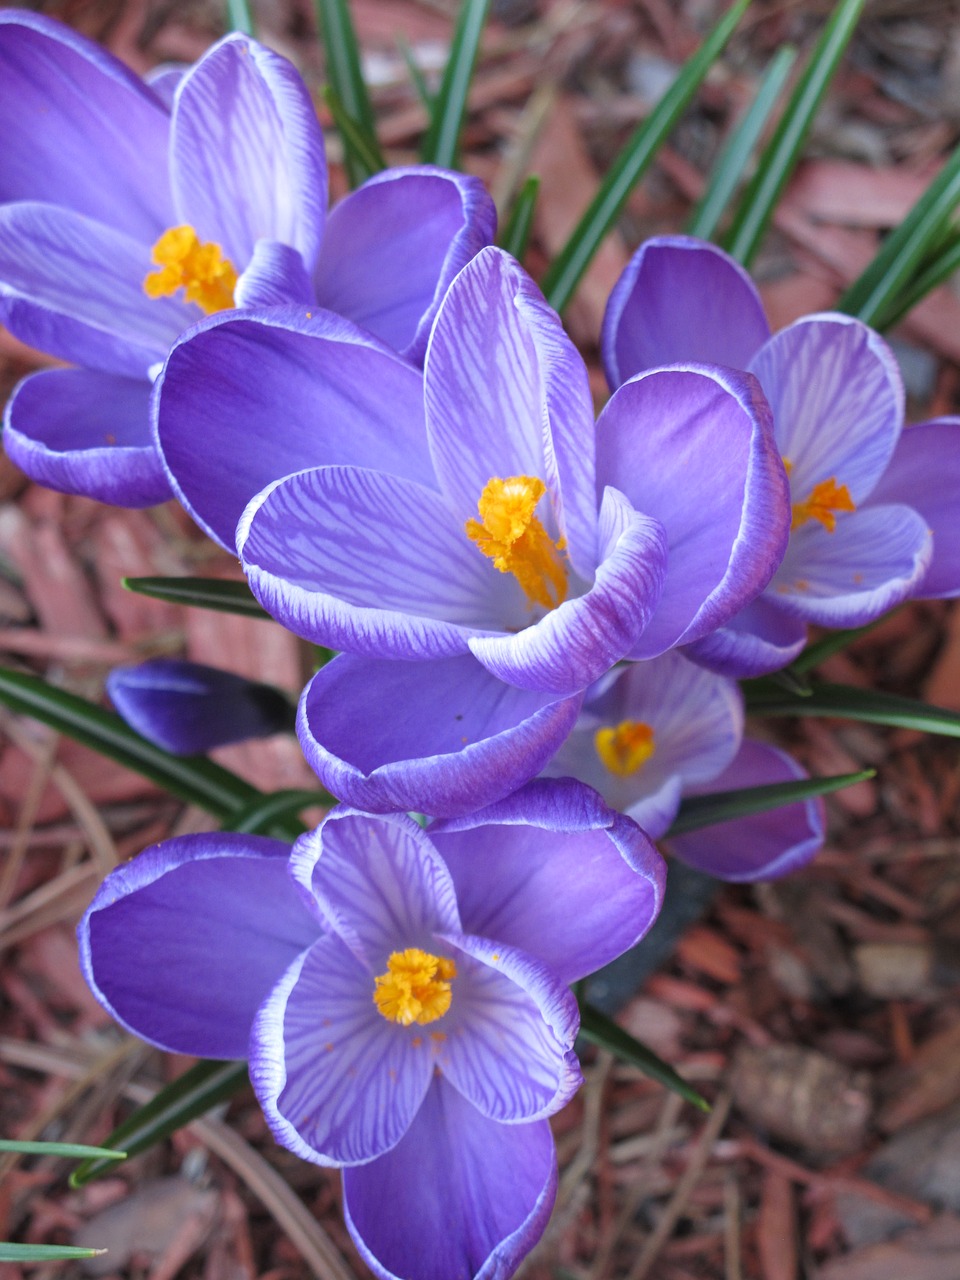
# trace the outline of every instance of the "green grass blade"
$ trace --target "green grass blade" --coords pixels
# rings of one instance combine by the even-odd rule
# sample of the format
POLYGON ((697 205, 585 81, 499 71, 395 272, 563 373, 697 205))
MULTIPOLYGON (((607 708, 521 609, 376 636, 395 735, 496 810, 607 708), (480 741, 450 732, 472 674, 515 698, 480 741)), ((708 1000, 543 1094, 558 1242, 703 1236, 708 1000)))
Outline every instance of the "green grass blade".
POLYGON ((603 240, 617 218, 631 191, 647 170, 729 39, 750 1, 737 0, 681 71, 649 116, 635 131, 609 170, 594 198, 567 242, 545 274, 542 287, 550 305, 560 311, 566 306, 603 240))
POLYGON ((317 19, 326 55, 327 77, 344 111, 365 140, 364 152, 377 158, 372 169, 359 153, 353 149, 347 136, 343 136, 346 169, 351 185, 356 186, 385 166, 376 137, 375 117, 362 73, 359 48, 347 0, 315 0, 317 19))
POLYGON ((197 577, 130 577, 122 579, 123 586, 133 592, 172 603, 266 619, 270 617, 260 606, 245 582, 197 577))
POLYGON ((589 1042, 612 1053, 618 1058, 635 1066, 646 1075, 703 1111, 710 1112, 710 1104, 671 1067, 607 1016, 594 1007, 584 1002, 580 1006, 580 1035, 589 1042))
POLYGON ((323 91, 323 96, 343 140, 346 155, 363 170, 364 176, 368 177, 384 168, 384 164, 376 145, 359 127, 346 111, 341 100, 332 85, 326 85, 323 91))
POLYGON ((935 735, 960 738, 960 714, 904 697, 842 685, 816 682, 811 684, 810 691, 806 696, 797 695, 764 680, 743 683, 747 712, 758 715, 805 715, 826 716, 873 723, 890 727, 907 728, 935 735))
POLYGON ((0 1242, 0 1262, 33 1262, 56 1261, 97 1257, 107 1253, 107 1249, 99 1249, 74 1246, 61 1246, 0 1242))
MULTIPOLYGON (((174 1132, 240 1091, 248 1081, 246 1062, 204 1060, 197 1063, 176 1080, 159 1091, 153 1099, 139 1108, 109 1135, 106 1141, 108 1146, 123 1149, 131 1157, 151 1148, 174 1132)), ((72 1187, 79 1188, 112 1168, 111 1162, 99 1157, 85 1162, 74 1171, 69 1180, 72 1187)))
POLYGON ((667 833, 665 838, 682 834, 718 823, 732 820, 834 792, 876 776, 876 770, 868 770, 819 778, 802 779, 783 783, 768 784, 690 797, 682 801, 677 817, 667 833))
POLYGON ((146 777, 185 802, 195 804, 222 820, 229 818, 238 808, 249 803, 261 794, 251 784, 211 761, 198 757, 176 757, 147 741, 126 725, 120 717, 76 695, 54 687, 37 677, 0 667, 0 702, 15 712, 31 716, 69 737, 146 777))
POLYGON ((786 44, 779 49, 768 67, 752 104, 718 156, 709 185, 690 218, 686 229, 688 234, 706 239, 712 238, 736 190, 740 185, 751 156, 768 121, 797 57, 797 49, 786 44))
POLYGON ((434 100, 430 123, 422 145, 421 157, 424 162, 450 168, 457 167, 460 134, 466 110, 468 95, 479 50, 480 40, 487 16, 490 0, 462 0, 451 45, 450 54, 441 84, 434 100))
POLYGON ((248 0, 227 0, 227 20, 229 30, 239 32, 253 38, 255 32, 251 8, 248 0))
POLYGON ((876 318, 875 327, 881 330, 887 330, 895 326, 920 302, 931 292, 960 269, 960 236, 953 239, 922 268, 920 272, 888 308, 876 318))
POLYGON ((749 265, 755 256, 784 188, 800 157, 801 150, 828 86, 834 75, 862 12, 865 0, 839 0, 786 107, 770 142, 760 158, 756 172, 741 199, 729 231, 722 241, 724 248, 744 265, 749 265))
POLYGON ((124 1160, 128 1154, 122 1150, 110 1150, 106 1148, 84 1144, 40 1141, 0 1140, 0 1153, 53 1156, 70 1158, 85 1159, 98 1157, 113 1161, 124 1160))
POLYGON ((527 247, 540 186, 540 179, 538 175, 531 175, 525 181, 518 194, 501 233, 498 238, 500 246, 518 260, 522 261, 527 247))
POLYGON ((397 35, 396 40, 397 47, 403 59, 412 84, 422 105, 427 112, 428 118, 432 118, 434 107, 434 101, 424 76, 415 59, 409 43, 402 35, 397 35))
POLYGON ((896 308, 898 299, 914 280, 934 246, 943 243, 944 229, 960 198, 960 145, 951 155, 944 167, 900 224, 885 240, 881 249, 861 275, 843 294, 837 304, 837 309, 855 316, 869 324, 875 324, 888 312, 896 308))
MULTIPOLYGON (((789 666, 776 674, 781 676, 804 677, 831 656, 844 650, 857 640, 873 631, 882 623, 888 620, 896 611, 895 609, 860 627, 832 631, 819 640, 807 646, 789 666)), ((809 692, 807 682, 803 682, 805 693, 809 692)))
POLYGON ((290 789, 278 791, 259 797, 247 806, 235 812, 229 820, 227 829, 239 833, 258 833, 274 831, 279 820, 286 819, 286 824, 292 831, 292 838, 306 830, 303 824, 291 821, 302 809, 310 807, 329 807, 336 803, 335 799, 323 790, 307 790, 290 789))

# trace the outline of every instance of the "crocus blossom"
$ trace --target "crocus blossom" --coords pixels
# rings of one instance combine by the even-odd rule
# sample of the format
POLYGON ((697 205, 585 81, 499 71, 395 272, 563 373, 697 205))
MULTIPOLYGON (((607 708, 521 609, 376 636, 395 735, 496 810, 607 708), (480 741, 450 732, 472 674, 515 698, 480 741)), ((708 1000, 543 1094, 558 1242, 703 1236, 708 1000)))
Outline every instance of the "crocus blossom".
POLYGON ((252 497, 238 527, 238 548, 252 590, 273 615, 301 636, 359 656, 425 662, 471 653, 494 676, 517 687, 564 697, 576 694, 625 655, 648 656, 710 632, 762 589, 782 555, 788 518, 785 478, 770 435, 767 411, 751 377, 709 368, 678 368, 642 375, 616 393, 595 428, 585 366, 533 282, 507 254, 485 248, 457 275, 442 303, 431 334, 422 381, 399 373, 395 359, 357 331, 293 310, 235 319, 213 317, 176 346, 165 369, 158 404, 158 437, 169 467, 179 480, 195 474, 199 432, 229 443, 235 477, 207 476, 193 503, 222 522, 263 468, 262 451, 290 421, 314 425, 283 446, 288 474, 252 497), (346 368, 364 405, 348 402, 346 368))
POLYGON ((4 444, 16 463, 43 485, 127 506, 144 506, 170 497, 170 485, 152 441, 149 407, 152 379, 176 337, 205 315, 227 308, 300 302, 346 314, 414 362, 421 360, 436 305, 453 275, 494 234, 494 206, 476 179, 431 167, 396 169, 377 175, 326 215, 327 177, 322 133, 307 88, 290 62, 243 35, 229 34, 183 75, 167 74, 154 90, 101 48, 55 21, 31 12, 0 10, 0 127, 5 149, 0 181, 0 319, 17 337, 79 368, 42 371, 21 382, 6 411, 4 444))
MULTIPOLYGON (((774 746, 743 738, 743 701, 736 682, 705 670, 675 651, 647 662, 633 663, 606 676, 585 694, 583 708, 571 733, 543 771, 547 777, 573 776, 595 788, 611 806, 630 816, 655 840, 667 834, 684 797, 795 780, 806 776, 798 764, 774 746)), ((719 878, 730 880, 767 879, 799 868, 823 845, 824 819, 822 800, 814 798, 670 837, 670 847, 686 861, 719 878)))
POLYGON ((569 1099, 582 1081, 573 1046, 580 1019, 567 984, 608 962, 644 934, 657 913, 663 886, 663 864, 643 833, 581 785, 540 782, 483 816, 437 825, 426 834, 405 815, 382 819, 340 808, 292 848, 261 837, 221 833, 168 840, 111 873, 78 928, 84 974, 101 1003, 130 1030, 164 1048, 208 1057, 249 1057, 253 1086, 276 1138, 308 1161, 342 1168, 346 1222, 365 1261, 383 1280, 489 1280, 508 1276, 543 1232, 556 1190, 556 1160, 547 1118, 569 1099))
POLYGON ((714 246, 686 237, 661 237, 638 249, 611 296, 603 328, 603 356, 612 388, 646 368, 677 360, 707 360, 754 372, 771 404, 776 440, 788 468, 792 507, 791 536, 782 565, 761 597, 714 634, 697 641, 690 650, 698 660, 733 675, 758 674, 784 665, 803 647, 808 621, 827 626, 861 626, 911 594, 951 595, 960 592, 960 568, 955 551, 955 528, 960 515, 960 473, 956 461, 960 424, 953 420, 903 431, 904 394, 895 358, 881 338, 863 323, 842 314, 809 315, 771 337, 757 290, 743 268, 714 246))
POLYGON ((218 747, 252 738, 265 737, 294 727, 294 708, 278 689, 207 665, 175 659, 155 659, 133 666, 114 668, 107 677, 106 689, 117 712, 135 730, 150 741, 177 755, 204 753, 218 747))

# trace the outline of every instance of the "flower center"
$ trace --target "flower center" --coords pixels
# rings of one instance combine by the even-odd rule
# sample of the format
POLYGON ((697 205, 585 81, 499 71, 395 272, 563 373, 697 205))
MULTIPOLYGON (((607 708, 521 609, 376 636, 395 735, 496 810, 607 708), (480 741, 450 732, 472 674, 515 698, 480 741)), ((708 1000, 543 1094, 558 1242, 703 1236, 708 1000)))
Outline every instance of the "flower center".
POLYGON ((602 728, 596 731, 594 738, 595 749, 600 760, 610 772, 620 777, 628 777, 639 771, 655 752, 654 732, 651 726, 643 722, 625 719, 617 725, 602 728))
POLYGON ((551 610, 564 601, 567 593, 567 576, 561 556, 564 546, 563 540, 554 542, 534 512, 546 486, 540 479, 528 476, 516 476, 505 479, 494 477, 487 482, 477 503, 481 520, 469 519, 464 526, 468 537, 501 573, 513 573, 529 602, 551 610))
MULTIPOLYGON (((816 485, 804 501, 792 504, 791 532, 811 520, 818 520, 828 532, 833 533, 837 524, 836 512, 853 513, 856 509, 846 485, 838 485, 836 477, 830 477, 816 485)), ((789 459, 783 458, 788 477, 792 469, 792 464, 789 459)))
POLYGON ((198 304, 206 315, 234 307, 234 290, 239 276, 235 268, 223 254, 221 246, 212 242, 201 242, 192 226, 183 225, 167 229, 153 246, 151 257, 160 269, 147 274, 143 283, 144 291, 152 300, 171 295, 183 288, 186 294, 186 300, 198 304))
POLYGON ((451 980, 457 976, 456 963, 451 959, 435 956, 418 948, 409 948, 403 951, 390 953, 387 963, 387 972, 376 977, 373 999, 378 1010, 385 1019, 407 1026, 413 1023, 428 1024, 441 1018, 449 1009, 452 997, 451 980))

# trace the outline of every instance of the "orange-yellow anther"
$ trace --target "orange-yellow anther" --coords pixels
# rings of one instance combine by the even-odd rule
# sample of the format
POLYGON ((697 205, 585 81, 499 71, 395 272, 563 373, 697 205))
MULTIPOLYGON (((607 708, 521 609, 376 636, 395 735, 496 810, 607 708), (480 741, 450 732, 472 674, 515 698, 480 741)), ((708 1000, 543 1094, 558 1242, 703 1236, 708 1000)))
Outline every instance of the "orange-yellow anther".
POLYGON ((643 722, 624 720, 617 725, 601 728, 594 735, 595 748, 601 761, 610 772, 620 777, 628 777, 637 772, 655 752, 654 732, 651 726, 643 722))
POLYGON ((452 1000, 451 982, 457 973, 455 962, 449 958, 435 956, 418 948, 409 948, 403 951, 390 953, 387 963, 387 972, 375 978, 374 1002, 381 1015, 388 1020, 407 1026, 413 1023, 426 1024, 436 1021, 448 1011, 452 1000))
POLYGON ((806 500, 792 505, 791 531, 812 519, 819 521, 829 533, 835 532, 837 520, 835 512, 854 512, 856 509, 846 485, 838 485, 834 476, 816 485, 806 500))
POLYGON ((198 304, 206 315, 234 307, 234 292, 238 278, 236 268, 223 254, 221 246, 212 242, 201 242, 192 226, 184 225, 169 229, 162 234, 153 247, 152 260, 160 269, 148 274, 143 283, 144 290, 151 300, 171 295, 183 288, 187 301, 198 304))
POLYGON ((551 610, 566 599, 567 577, 561 556, 562 542, 554 542, 534 512, 546 486, 540 479, 528 476, 515 476, 504 479, 494 477, 487 482, 477 503, 481 520, 469 519, 465 525, 467 535, 501 572, 513 574, 530 602, 551 610))

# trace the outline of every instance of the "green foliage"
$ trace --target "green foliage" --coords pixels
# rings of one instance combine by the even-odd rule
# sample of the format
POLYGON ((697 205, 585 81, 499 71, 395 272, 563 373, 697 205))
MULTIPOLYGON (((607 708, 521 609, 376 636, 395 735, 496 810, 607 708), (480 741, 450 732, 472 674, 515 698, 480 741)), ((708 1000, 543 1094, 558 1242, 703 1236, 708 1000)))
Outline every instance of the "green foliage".
POLYGON ((234 812, 226 825, 228 830, 239 833, 256 833, 269 832, 274 829, 279 819, 289 820, 305 808, 314 807, 329 807, 337 802, 326 791, 290 789, 277 791, 258 797, 245 807, 234 812))
POLYGON ((0 1153, 51 1156, 82 1159, 99 1157, 112 1161, 118 1161, 126 1158, 127 1154, 124 1150, 113 1150, 84 1144, 40 1141, 0 1140, 0 1153))
POLYGON ((900 696, 825 682, 811 682, 809 693, 792 692, 766 678, 743 683, 747 712, 758 715, 800 715, 827 716, 873 723, 890 727, 907 728, 941 736, 960 737, 960 714, 900 696))
POLYGON ((725 46, 748 5, 750 0, 738 0, 718 23, 697 52, 680 71, 673 83, 645 121, 636 129, 606 175, 593 200, 565 245, 551 265, 543 279, 543 289, 549 303, 557 310, 564 309, 638 180, 642 178, 725 46))
POLYGON ((198 577, 128 577, 122 579, 123 586, 132 592, 178 604, 266 619, 271 616, 259 605, 246 582, 198 577))
POLYGON ((518 260, 522 261, 527 247, 540 186, 540 177, 532 174, 525 181, 515 200, 498 239, 500 246, 518 260))
POLYGON ((19 1244, 0 1241, 0 1262, 30 1262, 61 1261, 101 1256, 106 1253, 106 1249, 85 1248, 73 1246, 57 1246, 34 1244, 19 1244))
POLYGON ((227 20, 229 29, 253 37, 255 33, 254 24, 249 0, 227 0, 227 20))
POLYGON ((599 1010, 582 1001, 580 1007, 581 1022, 580 1034, 583 1039, 614 1054, 618 1058, 635 1066, 648 1076, 704 1112, 710 1111, 710 1104, 671 1067, 645 1046, 599 1010))
POLYGON ((349 135, 342 133, 347 174, 352 186, 357 186, 385 166, 377 140, 374 114, 362 72, 359 48, 347 0, 314 0, 319 28, 325 51, 328 81, 345 116, 353 126, 349 135), (354 141, 358 135, 363 138, 363 147, 357 148, 354 141))
POLYGON ((421 157, 424 162, 454 169, 458 165, 459 139, 483 29, 486 21, 490 0, 461 0, 456 26, 451 44, 450 55, 440 87, 433 102, 429 127, 422 144, 421 157))
POLYGON ((869 769, 863 771, 820 778, 801 779, 789 782, 770 784, 688 797, 682 801, 676 818, 667 834, 667 838, 715 824, 747 816, 830 793, 874 777, 877 771, 869 769))

